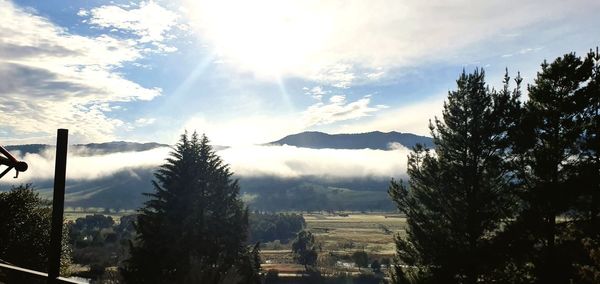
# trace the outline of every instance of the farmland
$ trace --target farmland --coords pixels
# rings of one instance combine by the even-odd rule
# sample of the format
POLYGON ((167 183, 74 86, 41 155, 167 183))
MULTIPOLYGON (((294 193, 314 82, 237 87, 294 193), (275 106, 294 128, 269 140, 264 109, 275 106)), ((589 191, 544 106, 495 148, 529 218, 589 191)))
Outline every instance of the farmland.
MULTIPOLYGON (((392 259, 395 252, 393 238, 396 233, 403 234, 406 224, 405 218, 399 214, 391 213, 359 213, 348 212, 335 214, 323 213, 304 213, 303 216, 306 222, 306 229, 312 232, 320 249, 317 265, 320 270, 326 273, 335 273, 339 272, 356 273, 360 271, 353 263, 351 256, 355 251, 364 251, 368 254, 370 262, 374 260, 392 259)), ((271 269, 276 269, 283 275, 300 273, 304 270, 303 266, 295 263, 291 251, 291 242, 285 243, 278 241, 262 244, 261 249, 262 270, 267 271, 271 269)), ((73 212, 65 212, 65 220, 70 221, 93 214, 100 214, 111 217, 117 224, 122 216, 131 214, 131 212, 113 213, 73 212)))
MULTIPOLYGON (((365 251, 369 256, 370 261, 386 259, 392 259, 395 252, 395 248, 393 240, 394 234, 398 233, 403 234, 406 222, 404 218, 398 214, 372 213, 315 214, 303 214, 307 224, 307 229, 314 234, 316 243, 320 244, 320 250, 317 264, 322 271, 334 273, 339 272, 355 273, 360 270, 353 265, 351 258, 352 253, 356 251, 365 251)), ((282 244, 276 241, 266 244, 261 252, 262 270, 276 269, 283 273, 297 273, 303 270, 302 266, 293 264, 292 255, 290 251, 290 244, 282 244)))

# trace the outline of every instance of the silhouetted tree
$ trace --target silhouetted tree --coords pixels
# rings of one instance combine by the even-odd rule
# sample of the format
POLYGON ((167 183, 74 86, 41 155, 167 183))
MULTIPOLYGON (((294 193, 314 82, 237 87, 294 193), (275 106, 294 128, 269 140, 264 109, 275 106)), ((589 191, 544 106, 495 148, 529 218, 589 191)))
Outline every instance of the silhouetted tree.
POLYGON ((600 277, 600 53, 597 46, 595 52, 590 50, 585 61, 591 62, 591 70, 590 79, 586 81, 583 91, 577 93, 579 106, 582 113, 578 121, 582 131, 579 142, 578 173, 577 183, 581 192, 577 199, 573 211, 578 212, 575 229, 571 228, 571 235, 575 241, 581 239, 584 258, 575 260, 578 275, 583 283, 600 283, 600 277))
MULTIPOLYGON (((48 251, 50 237, 52 213, 50 201, 40 198, 31 185, 27 184, 16 187, 7 192, 0 192, 0 260, 21 267, 41 271, 47 271, 48 251)), ((71 259, 67 230, 63 230, 63 242, 61 254, 61 275, 66 276, 71 259)), ((31 278, 21 278, 22 275, 8 273, 8 283, 28 283, 31 278)))
POLYGON ((279 276, 279 271, 275 269, 269 269, 266 274, 265 277, 265 284, 275 284, 280 283, 279 276))
POLYGON ((352 259, 357 266, 360 268, 358 269, 366 267, 369 265, 368 260, 369 262, 368 255, 365 251, 355 251, 352 255, 352 259))
POLYGON ((534 265, 535 282, 540 283, 569 283, 569 279, 573 279, 575 272, 572 262, 582 253, 580 241, 567 236, 572 233, 570 220, 576 220, 582 208, 576 202, 591 185, 585 186, 582 181, 587 179, 582 176, 593 163, 589 158, 579 158, 586 155, 578 145, 583 145, 596 139, 596 134, 584 135, 585 124, 592 121, 582 117, 584 108, 591 108, 590 102, 584 102, 583 98, 587 90, 584 86, 589 82, 593 64, 590 57, 583 60, 572 53, 558 58, 551 63, 543 62, 534 83, 528 87, 529 95, 521 125, 521 135, 516 144, 516 152, 520 157, 520 179, 523 190, 521 194, 523 210, 514 223, 507 230, 513 240, 525 240, 530 245, 521 252, 526 254, 526 260, 534 265))
POLYGON ((580 265, 576 265, 578 271, 578 275, 583 283, 600 283, 600 240, 594 240, 590 238, 587 238, 582 241, 585 250, 591 260, 590 264, 580 265))
POLYGON ((260 271, 260 266, 261 262, 260 255, 260 243, 257 242, 252 249, 247 251, 242 257, 240 262, 241 262, 240 268, 236 273, 239 282, 251 284, 251 283, 260 284, 261 280, 260 275, 256 272, 260 271))
POLYGON ((232 174, 228 167, 214 152, 206 136, 199 137, 195 132, 191 137, 184 133, 165 164, 155 174, 156 179, 153 183, 155 191, 149 194, 150 198, 139 211, 136 224, 137 237, 130 247, 131 257, 126 261, 122 271, 125 280, 130 283, 217 283, 234 279, 244 283, 251 283, 252 279, 244 279, 238 276, 249 277, 247 271, 251 270, 256 272, 256 264, 251 261, 245 241, 248 229, 248 213, 239 196, 239 187, 237 181, 231 178, 232 174))
POLYGON ((103 229, 112 228, 114 222, 111 217, 98 214, 90 215, 77 219, 73 222, 68 222, 68 230, 70 242, 75 248, 80 248, 92 245, 101 247, 109 236, 105 236, 101 233, 103 229))
POLYGON ((292 252, 296 261, 301 264, 305 266, 305 269, 308 269, 308 266, 313 266, 316 262, 318 255, 314 237, 310 231, 303 230, 298 233, 296 238, 292 244, 292 252))
POLYGON ((380 273, 381 271, 381 265, 379 261, 378 260, 374 260, 371 264, 370 267, 374 273, 380 273))
POLYGON ((302 215, 296 214, 284 214, 280 213, 276 214, 260 213, 253 213, 249 215, 250 233, 250 237, 252 241, 267 242, 276 240, 280 240, 281 242, 286 243, 291 239, 295 237, 297 233, 303 229, 306 225, 305 221, 302 215))
POLYGON ((409 156, 408 164, 409 186, 392 180, 389 193, 399 209, 407 216, 408 227, 406 236, 396 236, 397 255, 400 262, 416 269, 404 269, 396 262, 394 277, 395 282, 401 282, 410 278, 417 278, 434 283, 475 283, 488 278, 491 270, 504 264, 498 264, 500 251, 492 248, 492 238, 502 227, 503 222, 513 217, 515 201, 511 191, 514 174, 510 163, 510 133, 515 129, 520 108, 519 98, 521 78, 517 77, 517 88, 513 91, 509 90, 509 76, 505 76, 505 88, 499 91, 491 90, 485 85, 483 69, 470 74, 462 73, 457 82, 457 90, 449 92, 444 108, 442 121, 436 118, 430 126, 435 146, 434 153, 418 144, 409 156))
POLYGON ((390 264, 391 266, 391 262, 390 258, 386 257, 385 257, 381 259, 380 263, 381 265, 385 265, 387 269, 388 267, 389 269, 390 264))
POLYGON ((577 104, 577 110, 581 112, 577 118, 581 136, 578 142, 578 152, 579 154, 577 162, 578 182, 579 188, 582 192, 576 202, 576 206, 580 214, 578 216, 581 220, 582 229, 588 237, 600 238, 600 53, 596 47, 596 51, 590 51, 581 66, 583 72, 588 73, 589 80, 586 79, 581 91, 575 93, 577 104))

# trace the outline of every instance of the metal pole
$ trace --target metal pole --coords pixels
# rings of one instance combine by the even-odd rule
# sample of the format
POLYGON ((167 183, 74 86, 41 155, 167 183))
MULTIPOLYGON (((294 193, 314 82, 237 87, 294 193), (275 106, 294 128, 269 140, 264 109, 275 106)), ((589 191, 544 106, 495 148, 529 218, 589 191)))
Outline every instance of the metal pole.
POLYGON ((68 129, 58 129, 57 134, 56 154, 55 167, 54 188, 53 197, 52 216, 51 235, 48 260, 48 283, 58 283, 57 278, 59 277, 62 242, 63 213, 64 209, 65 181, 66 177, 67 148, 68 140, 68 129))

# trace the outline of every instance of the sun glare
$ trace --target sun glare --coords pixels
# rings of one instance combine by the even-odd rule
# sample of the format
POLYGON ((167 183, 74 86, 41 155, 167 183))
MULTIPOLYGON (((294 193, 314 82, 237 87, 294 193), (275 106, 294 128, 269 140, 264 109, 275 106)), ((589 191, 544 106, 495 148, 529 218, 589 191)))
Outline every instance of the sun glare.
POLYGON ((209 44, 224 61, 231 61, 239 68, 252 71, 259 77, 277 78, 285 74, 293 74, 298 70, 305 72, 318 72, 320 66, 314 66, 323 62, 323 58, 319 58, 327 47, 327 40, 333 23, 331 17, 317 6, 318 2, 300 3, 285 1, 270 1, 188 1, 188 13, 197 32, 210 41, 209 44), (309 62, 315 62, 312 66, 309 62))

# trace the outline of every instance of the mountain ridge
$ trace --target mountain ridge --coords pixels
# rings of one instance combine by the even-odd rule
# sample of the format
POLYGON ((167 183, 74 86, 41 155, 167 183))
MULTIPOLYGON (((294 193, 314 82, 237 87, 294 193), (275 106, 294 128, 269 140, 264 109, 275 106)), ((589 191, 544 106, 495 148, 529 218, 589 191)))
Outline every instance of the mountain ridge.
POLYGON ((398 132, 394 131, 388 132, 375 131, 362 133, 340 134, 329 134, 317 131, 306 131, 282 137, 282 139, 264 144, 265 145, 287 145, 305 148, 320 149, 366 149, 389 150, 394 148, 389 146, 393 143, 398 143, 410 149, 417 144, 421 144, 428 148, 433 148, 433 139, 430 137, 407 133, 398 132))
MULTIPOLYGON (((115 141, 110 142, 69 145, 69 150, 91 152, 88 154, 106 154, 122 152, 136 152, 145 151, 161 147, 167 147, 170 145, 153 142, 141 143, 137 142, 115 141)), ((19 145, 9 145, 5 147, 8 151, 19 151, 22 155, 29 154, 38 154, 48 149, 54 149, 55 145, 41 144, 23 144, 19 145)))
MULTIPOLYGON (((417 144, 421 144, 428 148, 433 148, 433 139, 430 137, 407 133, 392 131, 388 132, 376 131, 357 133, 348 133, 332 134, 316 131, 307 131, 288 135, 276 141, 266 143, 261 145, 287 145, 305 148, 320 149, 362 149, 393 150, 392 143, 398 143, 410 149, 417 144)), ((137 142, 115 141, 109 142, 81 144, 74 144, 69 146, 69 150, 82 150, 91 154, 106 154, 122 152, 133 152, 145 151, 160 147, 169 147, 170 145, 154 142, 147 142, 143 143, 137 142)), ((45 144, 23 144, 19 145, 9 145, 5 147, 8 151, 19 151, 23 155, 28 154, 38 154, 47 149, 52 149, 56 146, 45 144)), ((215 150, 222 150, 229 147, 225 146, 214 145, 215 150)))

